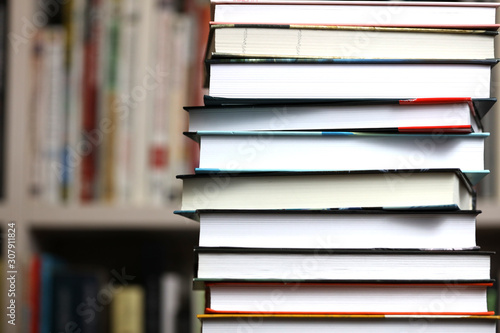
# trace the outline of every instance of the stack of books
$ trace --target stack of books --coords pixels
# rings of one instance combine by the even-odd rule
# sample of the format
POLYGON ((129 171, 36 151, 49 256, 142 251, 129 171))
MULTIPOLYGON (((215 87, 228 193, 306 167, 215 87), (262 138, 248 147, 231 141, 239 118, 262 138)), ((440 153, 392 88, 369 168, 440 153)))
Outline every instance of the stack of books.
POLYGON ((484 133, 481 120, 495 102, 490 93, 491 68, 497 61, 494 54, 496 4, 356 1, 235 1, 212 1, 213 18, 206 59, 208 93, 203 107, 186 107, 190 117, 188 136, 200 143, 199 165, 194 174, 177 176, 183 181, 182 208, 176 213, 200 221, 199 247, 195 249, 196 261, 194 287, 206 290, 206 311, 200 317, 204 332, 399 332, 495 332, 497 317, 487 307, 487 288, 494 284, 490 277, 491 252, 481 250, 474 240, 477 214, 475 185, 489 172, 484 166, 484 143, 489 133, 484 133))

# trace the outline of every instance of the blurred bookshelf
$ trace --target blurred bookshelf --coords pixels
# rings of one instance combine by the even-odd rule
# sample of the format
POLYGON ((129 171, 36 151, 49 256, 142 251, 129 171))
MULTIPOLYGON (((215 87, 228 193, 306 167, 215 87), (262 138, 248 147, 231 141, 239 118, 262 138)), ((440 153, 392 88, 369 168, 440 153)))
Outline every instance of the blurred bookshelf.
MULTIPOLYGON (((37 257, 42 263, 57 260, 59 265, 65 268, 63 273, 55 271, 55 280, 63 283, 69 279, 79 281, 73 289, 78 290, 79 286, 92 286, 92 281, 100 281, 99 286, 111 284, 121 291, 115 292, 110 288, 97 288, 90 296, 96 298, 96 303, 102 311, 96 311, 92 321, 88 325, 77 315, 62 311, 61 315, 74 320, 82 330, 91 328, 95 332, 113 332, 116 325, 116 320, 111 313, 118 302, 132 302, 122 297, 130 286, 142 294, 142 304, 130 316, 142 312, 143 320, 145 328, 141 331, 157 330, 167 318, 175 328, 175 332, 191 332, 191 308, 193 304, 190 293, 192 268, 194 264, 191 249, 197 241, 197 232, 159 230, 154 232, 137 228, 133 230, 121 230, 111 229, 95 231, 87 228, 71 230, 58 230, 40 229, 35 227, 32 231, 32 242, 36 249, 37 257), (170 291, 170 296, 174 295, 175 310, 173 316, 159 315, 165 312, 162 305, 167 294, 163 284, 174 279, 178 289, 174 292, 170 291), (107 293, 113 297, 110 303, 105 297, 98 297, 107 293)), ((55 301, 57 307, 58 284, 54 288, 55 301)), ((82 310, 89 310, 92 308, 83 302, 82 310)), ((122 318, 118 321, 130 323, 130 318, 122 318)), ((85 314, 84 319, 90 319, 85 314)), ((57 322, 52 323, 57 327, 57 322)))
MULTIPOLYGON (((175 1, 97 0, 41 1, 9 1, 7 37, 9 66, 5 65, 0 53, 0 63, 7 72, 5 81, 0 70, 0 78, 6 89, 5 110, 0 103, 0 142, 1 146, 0 217, 3 229, 9 221, 16 221, 17 230, 17 260, 19 268, 16 297, 16 326, 2 321, 0 332, 30 332, 35 322, 41 332, 48 327, 59 328, 64 322, 40 323, 44 310, 34 305, 32 297, 43 297, 43 283, 39 276, 51 271, 50 267, 58 267, 53 273, 53 283, 69 288, 54 290, 53 315, 66 315, 66 323, 74 322, 83 329, 82 317, 64 311, 63 300, 72 299, 78 306, 78 289, 86 288, 97 293, 122 269, 135 278, 131 294, 143 295, 138 306, 144 309, 142 315, 148 332, 157 331, 163 320, 160 316, 162 283, 167 280, 180 281, 177 300, 179 304, 176 332, 191 332, 193 321, 189 307, 196 302, 191 300, 192 249, 198 238, 198 224, 172 214, 179 206, 179 185, 173 176, 190 171, 196 163, 191 152, 195 146, 181 134, 187 126, 187 113, 182 110, 183 105, 200 105, 202 100, 202 61, 209 20, 209 2, 197 0, 175 1), (156 292, 158 299, 151 300, 151 291, 156 292)), ((105 301, 105 309, 88 329, 95 332, 113 332, 113 312, 121 306, 105 301)), ((7 306, 9 300, 2 286, 2 306, 7 306)), ((2 268, 2 281, 7 272, 2 268)))
MULTIPOLYGON (((20 266, 17 299, 19 304, 16 327, 3 322, 0 332, 29 332, 34 312, 29 303, 35 260, 43 255, 60 258, 69 267, 60 278, 66 282, 75 279, 86 283, 93 279, 108 281, 112 278, 111 271, 126 268, 127 273, 138 278, 133 282, 144 288, 159 288, 160 278, 169 273, 181 275, 183 293, 189 293, 193 261, 192 248, 197 243, 198 224, 172 214, 179 206, 179 183, 174 178, 175 174, 190 173, 196 162, 195 146, 182 136, 187 120, 182 105, 202 105, 202 84, 204 41, 208 32, 209 0, 148 1, 130 0, 82 0, 52 1, 10 0, 6 21, 1 18, 4 1, 0 1, 0 22, 8 23, 9 42, 0 40, 1 53, 0 88, 0 232, 4 233, 6 223, 16 221, 18 230, 18 262, 20 266), (154 279, 149 287, 147 280, 151 274, 154 279), (40 7, 38 3, 47 3, 49 7, 40 7), (91 41, 93 33, 101 36, 91 41)), ((479 190, 478 244, 495 251, 500 235, 500 174, 496 171, 500 161, 500 138, 493 129, 490 139, 487 164, 491 172, 479 190)), ((196 331, 190 321, 194 315, 186 314, 200 300, 183 295, 177 333, 196 331)), ((485 126, 497 129, 499 124, 498 103, 487 117, 485 126)), ((107 313, 99 332, 110 332, 111 315, 107 313)), ((146 320, 161 325, 154 312, 145 316, 146 320)), ((496 66, 493 82, 499 82, 500 67, 496 66)), ((2 292, 3 306, 7 304, 6 292, 2 292)), ((493 270, 500 268, 497 254, 493 270)))

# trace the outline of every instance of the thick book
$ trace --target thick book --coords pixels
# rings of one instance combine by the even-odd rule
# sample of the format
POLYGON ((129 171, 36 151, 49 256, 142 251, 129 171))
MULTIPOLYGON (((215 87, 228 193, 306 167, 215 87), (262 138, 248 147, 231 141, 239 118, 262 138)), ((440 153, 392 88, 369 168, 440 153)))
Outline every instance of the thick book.
POLYGON ((182 304, 182 294, 183 288, 181 276, 177 273, 164 273, 160 279, 160 328, 161 326, 160 332, 165 333, 174 333, 177 331, 179 319, 179 315, 182 304))
POLYGON ((490 265, 492 252, 478 251, 398 250, 376 250, 296 249, 260 249, 205 247, 197 247, 195 251, 197 261, 195 269, 195 278, 206 280, 214 279, 255 280, 262 282, 283 282, 290 279, 297 279, 313 281, 337 280, 350 281, 386 280, 393 281, 447 281, 454 280, 473 281, 490 279, 490 265))
POLYGON ((415 27, 443 26, 469 28, 476 27, 495 29, 496 25, 496 9, 499 4, 493 3, 471 2, 464 3, 458 2, 436 2, 390 1, 292 1, 260 0, 256 1, 236 0, 212 0, 212 20, 219 22, 277 24, 296 24, 375 25, 415 27))
POLYGON ((236 57, 311 58, 410 59, 490 59, 495 58, 494 51, 494 41, 497 31, 436 28, 418 28, 323 25, 271 24, 236 24, 212 22, 210 38, 207 51, 207 57, 236 57))
POLYGON ((366 210, 362 209, 342 210, 216 210, 176 211, 177 214, 195 219, 200 222, 199 246, 206 247, 284 248, 316 248, 359 249, 366 248, 421 249, 476 249, 476 218, 480 211, 406 210, 366 210))
POLYGON ((402 99, 414 97, 457 97, 490 98, 490 90, 491 68, 498 60, 455 60, 381 59, 321 59, 281 58, 224 58, 206 60, 209 79, 209 95, 214 97, 237 98, 397 98, 402 99))
POLYGON ((183 107, 189 114, 189 132, 206 131, 251 131, 258 130, 263 131, 286 130, 346 130, 396 132, 405 133, 409 132, 430 133, 436 132, 451 133, 483 132, 481 119, 490 109, 495 101, 491 99, 476 100, 466 98, 421 98, 401 100, 395 99, 374 99, 347 101, 337 100, 303 103, 287 103, 282 100, 280 104, 248 105, 224 105, 190 106, 183 107))
POLYGON ((205 288, 208 296, 205 313, 247 313, 268 314, 272 313, 347 314, 358 314, 441 315, 493 315, 495 312, 487 310, 487 288, 492 287, 493 282, 471 283, 458 283, 454 282, 440 283, 412 282, 402 283, 275 283, 229 282, 207 283, 205 288), (440 300, 440 306, 435 305, 436 299, 440 300))
POLYGON ((361 171, 297 172, 287 171, 281 172, 211 173, 177 176, 183 183, 181 210, 214 209, 312 209, 361 207, 368 208, 384 207, 388 208, 429 207, 441 207, 466 210, 475 209, 475 192, 470 183, 460 170, 434 169, 432 170, 383 170, 361 171))
POLYGON ((236 333, 245 330, 257 333, 279 333, 302 332, 328 333, 335 332, 370 333, 447 333, 451 332, 458 333, 495 333, 499 316, 453 316, 387 315, 343 315, 277 314, 273 315, 257 314, 246 315, 242 314, 206 314, 198 316, 202 323, 202 329, 204 333, 217 333, 221 332, 236 333))
POLYGON ((297 170, 312 170, 316 171, 337 170, 437 169, 450 168, 460 169, 465 173, 472 171, 471 181, 475 184, 477 173, 487 172, 484 168, 484 142, 490 133, 450 134, 435 133, 431 134, 393 134, 381 133, 301 131, 202 131, 186 134, 200 143, 200 156, 198 172, 202 172, 207 170, 229 172, 297 170))

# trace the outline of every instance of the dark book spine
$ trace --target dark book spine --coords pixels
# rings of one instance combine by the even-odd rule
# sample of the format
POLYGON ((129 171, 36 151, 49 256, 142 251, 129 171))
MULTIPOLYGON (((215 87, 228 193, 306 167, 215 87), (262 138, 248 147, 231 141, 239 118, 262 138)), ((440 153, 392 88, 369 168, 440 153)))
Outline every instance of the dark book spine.
POLYGON ((159 325, 161 316, 160 315, 160 293, 159 276, 152 274, 145 277, 145 290, 146 296, 145 308, 146 306, 145 313, 146 318, 145 325, 145 333, 159 333, 160 329, 159 325))

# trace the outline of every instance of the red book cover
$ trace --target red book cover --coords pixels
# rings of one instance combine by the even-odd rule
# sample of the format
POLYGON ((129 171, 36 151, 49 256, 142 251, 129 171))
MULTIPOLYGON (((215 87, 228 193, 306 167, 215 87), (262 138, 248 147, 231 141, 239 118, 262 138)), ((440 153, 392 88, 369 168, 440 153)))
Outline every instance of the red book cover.
POLYGON ((85 151, 82 151, 81 168, 81 187, 80 198, 82 202, 88 202, 94 198, 94 184, 96 176, 97 159, 99 140, 97 128, 98 81, 97 77, 98 61, 100 26, 98 22, 98 11, 100 4, 100 0, 93 0, 89 5, 86 20, 87 24, 85 28, 84 54, 82 94, 83 98, 82 113, 82 139, 85 144, 85 151))
POLYGON ((29 285, 29 295, 30 321, 30 333, 38 333, 40 330, 40 284, 41 278, 40 274, 41 266, 41 260, 39 256, 35 255, 32 259, 30 268, 29 285))

